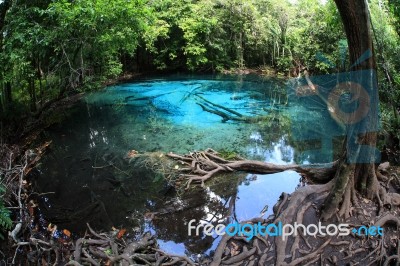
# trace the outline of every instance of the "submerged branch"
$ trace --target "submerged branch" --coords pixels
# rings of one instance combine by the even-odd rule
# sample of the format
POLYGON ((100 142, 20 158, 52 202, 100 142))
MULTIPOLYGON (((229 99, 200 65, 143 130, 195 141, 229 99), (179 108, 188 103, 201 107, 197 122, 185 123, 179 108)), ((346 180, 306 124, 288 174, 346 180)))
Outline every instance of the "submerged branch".
MULTIPOLYGON (((221 117, 222 117, 222 122, 225 122, 231 120, 231 121, 235 121, 247 123, 259 123, 257 122, 268 120, 269 116, 246 116, 242 115, 240 116, 232 115, 216 109, 212 109, 206 106, 206 104, 198 103, 197 104, 202 107, 203 111, 204 111, 215 114, 221 117)), ((236 112, 232 110, 231 110, 231 112, 236 112)))
POLYGON ((203 101, 204 102, 196 102, 196 104, 200 106, 203 110, 210 113, 215 114, 221 117, 223 122, 230 121, 228 120, 247 123, 259 123, 257 122, 268 120, 269 116, 246 116, 236 111, 221 105, 212 102, 197 94, 196 95, 199 99, 203 101))
POLYGON ((126 102, 130 100, 134 101, 151 100, 155 99, 162 96, 170 94, 175 93, 175 91, 170 91, 172 92, 168 92, 156 95, 150 96, 146 96, 137 98, 134 96, 129 96, 125 97, 125 100, 126 102))
POLYGON ((239 117, 243 117, 243 115, 233 110, 228 108, 212 102, 197 94, 196 95, 196 96, 205 102, 212 105, 212 106, 220 108, 233 114, 239 117))

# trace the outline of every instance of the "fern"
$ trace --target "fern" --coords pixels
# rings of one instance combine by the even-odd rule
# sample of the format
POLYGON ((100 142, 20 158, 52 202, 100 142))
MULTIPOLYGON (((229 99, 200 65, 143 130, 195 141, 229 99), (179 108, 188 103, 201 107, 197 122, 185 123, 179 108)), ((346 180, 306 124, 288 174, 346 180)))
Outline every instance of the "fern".
POLYGON ((11 229, 12 227, 12 221, 10 217, 10 212, 4 205, 2 197, 4 192, 5 192, 5 188, 0 183, 0 239, 3 240, 4 240, 4 235, 2 234, 6 231, 11 229))

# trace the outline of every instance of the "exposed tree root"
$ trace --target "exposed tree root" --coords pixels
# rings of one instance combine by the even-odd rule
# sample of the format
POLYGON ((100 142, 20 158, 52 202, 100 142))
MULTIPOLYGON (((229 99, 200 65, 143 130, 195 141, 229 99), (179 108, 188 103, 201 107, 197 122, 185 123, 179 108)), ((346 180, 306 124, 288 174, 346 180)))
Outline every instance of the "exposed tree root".
MULTIPOLYGON (((239 254, 231 257, 221 252, 216 252, 214 256, 213 265, 223 264, 227 262, 237 263, 236 258, 243 257, 242 263, 248 261, 248 252, 254 249, 255 260, 260 265, 344 265, 351 264, 351 261, 356 262, 360 265, 390 265, 397 260, 400 253, 398 230, 391 233, 389 229, 382 237, 373 237, 366 238, 353 235, 352 234, 343 238, 336 236, 320 236, 316 238, 311 236, 305 236, 299 231, 297 236, 292 235, 284 239, 280 236, 272 237, 267 235, 266 237, 258 236, 247 242, 241 242, 245 245, 242 250, 243 254, 239 254), (393 243, 392 238, 397 242, 397 253, 393 254, 393 243)), ((330 189, 333 187, 333 182, 323 185, 317 185, 300 188, 290 196, 280 214, 275 213, 275 218, 253 220, 241 222, 244 224, 255 224, 260 221, 263 225, 280 222, 294 225, 295 222, 307 225, 305 214, 313 205, 320 205, 330 189)), ((398 217, 392 214, 387 214, 377 219, 374 224, 380 227, 394 225, 400 228, 400 221, 398 217)), ((223 239, 217 249, 217 251, 222 251, 228 249, 231 241, 240 241, 240 239, 231 237, 223 239)))
POLYGON ((189 188, 192 182, 204 184, 204 182, 219 173, 226 172, 240 171, 252 173, 269 174, 291 170, 297 171, 303 174, 312 176, 313 179, 321 181, 327 181, 327 178, 322 178, 322 176, 329 176, 329 173, 333 173, 332 169, 336 166, 334 164, 327 168, 317 167, 303 167, 296 165, 278 165, 265 162, 250 160, 227 160, 219 156, 219 153, 211 149, 206 149, 205 151, 193 152, 186 155, 179 155, 172 153, 167 154, 167 156, 178 161, 183 167, 178 169, 181 172, 188 172, 184 174, 180 174, 180 178, 177 180, 180 185, 182 181, 186 180, 186 188, 189 188))
POLYGON ((192 182, 200 182, 203 186, 205 181, 219 173, 223 172, 244 171, 256 173, 274 173, 289 170, 293 170, 299 168, 295 165, 277 165, 255 161, 246 160, 232 161, 226 160, 218 156, 218 153, 209 148, 205 151, 199 152, 194 152, 184 156, 178 155, 171 153, 166 155, 177 160, 187 167, 180 170, 183 171, 190 171, 192 174, 182 174, 181 176, 187 179, 187 189, 192 182))
POLYGON ((398 228, 400 228, 400 219, 392 214, 386 214, 378 219, 375 223, 376 226, 381 226, 382 228, 385 224, 389 223, 392 223, 396 225, 397 225, 398 228))
MULTIPOLYGON (((338 255, 326 256, 322 255, 327 247, 347 246, 347 253, 340 258, 345 261, 349 261, 358 256, 362 257, 370 253, 371 249, 358 243, 354 236, 349 236, 346 240, 333 236, 326 236, 319 241, 303 235, 303 231, 298 231, 296 235, 285 238, 279 237, 254 237, 252 241, 243 241, 242 238, 224 236, 215 253, 211 265, 215 266, 220 264, 231 265, 246 261, 260 265, 265 265, 273 261, 274 265, 312 265, 316 263, 325 261, 335 265, 338 260, 338 255), (230 246, 239 246, 228 243, 241 240, 244 245, 240 253, 233 256, 227 255, 226 250, 230 246)), ((280 201, 273 207, 274 215, 268 219, 254 219, 243 223, 260 223, 266 225, 271 223, 294 224, 304 224, 306 213, 311 211, 315 217, 324 218, 323 213, 319 213, 320 208, 330 214, 336 214, 341 218, 348 219, 354 215, 354 208, 365 217, 365 211, 361 205, 354 186, 354 174, 355 168, 342 164, 335 177, 325 184, 317 185, 309 185, 299 188, 291 195, 283 193, 280 201), (330 209, 326 209, 329 202, 331 202, 330 209), (310 210, 313 205, 317 211, 310 210)), ((218 153, 211 149, 201 152, 196 152, 185 155, 167 154, 172 158, 179 161, 184 167, 179 170, 186 172, 180 176, 187 180, 187 187, 193 182, 203 183, 220 172, 243 171, 261 173, 270 173, 292 170, 305 173, 310 170, 294 165, 283 166, 253 161, 243 160, 231 161, 220 157, 218 153)), ((380 193, 375 195, 385 204, 390 204, 394 207, 398 206, 399 193, 388 193, 382 188, 380 193)), ((376 260, 383 264, 389 260, 393 261, 399 257, 394 256, 388 257, 382 243, 381 246, 373 246, 374 250, 382 255, 376 256, 376 260)), ((379 218, 375 224, 382 227, 387 224, 400 225, 400 221, 396 216, 389 214, 379 218)), ((310 173, 315 173, 311 167, 310 173)), ((326 216, 327 220, 333 216, 326 216)), ((364 259, 371 259, 370 255, 364 259)), ((336 162, 334 166, 340 166, 336 162)), ((379 243, 386 241, 382 239, 379 243)))
POLYGON ((244 247, 242 252, 240 254, 223 261, 222 260, 222 265, 231 265, 242 261, 245 260, 256 252, 257 248, 255 247, 251 248, 253 249, 248 250, 247 247, 244 247))
MULTIPOLYGON (((291 197, 289 202, 287 206, 281 214, 275 219, 274 223, 293 224, 295 221, 299 223, 303 222, 303 217, 306 210, 311 206, 312 202, 309 201, 308 197, 318 195, 315 193, 319 193, 318 199, 325 196, 326 192, 332 188, 333 184, 332 182, 322 185, 314 185, 303 187, 297 190, 291 197)), ((276 264, 281 265, 285 264, 286 255, 287 246, 290 242, 288 240, 281 237, 275 237, 276 255, 276 264)), ((295 259, 295 254, 298 248, 299 242, 299 235, 293 241, 292 247, 289 248, 291 255, 292 259, 295 259)))
MULTIPOLYGON (((304 232, 298 232, 298 235, 289 239, 284 239, 281 237, 272 238, 267 236, 266 238, 258 237, 253 240, 253 247, 248 249, 243 249, 242 253, 233 257, 224 260, 220 259, 223 255, 223 251, 227 245, 227 242, 232 238, 225 236, 221 242, 214 256, 212 265, 234 263, 238 262, 238 258, 246 258, 256 253, 259 255, 259 265, 263 265, 272 259, 275 261, 274 265, 304 265, 315 260, 325 247, 330 243, 331 239, 327 240, 316 249, 313 249, 309 243, 310 250, 296 259, 296 255, 299 250, 300 235, 304 232), (288 258, 291 258, 290 262, 286 262, 288 258), (275 248, 271 248, 273 244, 275 248), (287 254, 288 250, 291 254, 287 254)), ((242 223, 258 223, 267 224, 272 223, 277 224, 280 222, 283 224, 293 224, 294 222, 303 223, 304 213, 312 206, 313 202, 319 201, 326 197, 327 193, 332 187, 333 183, 331 182, 323 185, 312 185, 300 188, 289 198, 285 194, 281 197, 282 201, 275 208, 275 219, 271 220, 261 219, 254 219, 242 223), (282 208, 282 212, 276 213, 282 208)))
MULTIPOLYGON (((134 240, 128 243, 113 232, 100 234, 96 232, 88 225, 89 232, 86 236, 77 240, 74 245, 75 246, 73 254, 69 257, 69 261, 66 265, 127 265, 179 265, 183 264, 196 265, 192 260, 185 256, 170 254, 159 249, 155 238, 149 234, 145 234, 138 240, 134 240)), ((47 243, 47 247, 52 245, 47 243)))

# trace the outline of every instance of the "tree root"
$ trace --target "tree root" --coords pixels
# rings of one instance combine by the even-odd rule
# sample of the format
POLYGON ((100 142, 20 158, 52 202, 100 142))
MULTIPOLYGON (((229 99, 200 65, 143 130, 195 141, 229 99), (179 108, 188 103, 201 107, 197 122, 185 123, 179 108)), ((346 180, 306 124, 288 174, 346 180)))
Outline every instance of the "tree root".
POLYGON ((174 265, 178 263, 178 262, 182 262, 193 266, 196 265, 194 262, 187 257, 185 256, 183 256, 172 254, 167 253, 159 249, 153 249, 157 252, 163 255, 164 261, 166 258, 170 258, 171 261, 169 262, 165 262, 161 265, 174 265))
POLYGON ((132 241, 131 243, 127 244, 119 239, 113 234, 101 234, 97 233, 88 225, 90 234, 83 238, 78 239, 75 244, 75 250, 70 260, 71 265, 79 265, 83 262, 90 263, 90 265, 128 265, 143 264, 150 265, 157 264, 157 262, 162 263, 162 265, 173 265, 182 263, 192 265, 197 265, 187 257, 167 253, 159 249, 158 248, 155 238, 149 234, 145 234, 142 238, 137 241, 132 241))
MULTIPOLYGON (((234 239, 225 235, 221 241, 215 253, 213 261, 211 265, 215 266, 221 264, 225 264, 238 263, 239 259, 244 260, 252 255, 259 255, 259 265, 265 265, 270 260, 275 259, 275 265, 304 265, 318 260, 320 254, 326 246, 330 243, 331 239, 326 241, 316 249, 313 250, 312 246, 305 239, 305 242, 309 249, 305 254, 298 258, 294 257, 299 250, 300 236, 290 236, 289 239, 284 239, 278 235, 272 242, 268 236, 264 237, 256 236, 252 242, 248 242, 249 248, 244 248, 241 254, 222 260, 223 252, 228 245, 228 241, 235 241, 234 239), (286 262, 287 258, 291 258, 291 262, 286 262), (287 255, 286 251, 289 251, 291 255, 287 255)), ((274 208, 275 220, 261 219, 254 219, 242 223, 251 223, 255 224, 259 222, 264 225, 271 223, 277 224, 280 222, 283 224, 292 224, 295 222, 302 223, 305 212, 312 206, 314 202, 318 202, 322 200, 327 196, 327 192, 333 187, 333 182, 321 185, 313 185, 302 187, 290 196, 283 194, 281 198, 282 202, 274 208)), ((340 242, 336 244, 345 244, 340 242)))
POLYGON ((284 263, 280 264, 281 265, 295 266, 296 265, 302 265, 306 262, 314 258, 320 253, 321 253, 324 248, 330 243, 331 239, 329 239, 317 249, 313 252, 303 257, 298 258, 292 261, 288 264, 284 263))
MULTIPOLYGON (((288 205, 280 215, 275 219, 274 223, 280 222, 283 224, 292 224, 294 218, 298 221, 302 221, 304 213, 312 204, 307 204, 308 197, 312 195, 312 194, 321 193, 318 199, 325 196, 321 195, 328 191, 332 188, 333 184, 332 182, 322 185, 312 185, 300 188, 292 195, 288 205), (302 209, 298 212, 300 206, 306 206, 302 209)), ((290 242, 280 237, 275 238, 276 254, 276 264, 281 265, 285 264, 287 244, 290 242)), ((294 246, 290 249, 292 254, 294 254, 297 248, 298 242, 294 239, 294 246)))
POLYGON ((384 227, 383 226, 388 223, 392 223, 396 225, 397 225, 398 228, 400 228, 400 219, 392 214, 386 214, 378 219, 375 223, 376 226, 384 227))
POLYGON ((172 153, 167 154, 167 156, 178 161, 184 167, 177 170, 182 172, 176 183, 181 184, 182 181, 186 180, 186 189, 188 189, 193 182, 204 185, 204 182, 221 172, 227 172, 240 171, 252 173, 269 174, 292 170, 308 175, 309 174, 313 176, 317 179, 321 176, 326 174, 332 171, 332 166, 323 170, 321 168, 301 167, 297 165, 278 165, 264 162, 249 160, 237 160, 233 161, 227 160, 219 156, 219 153, 211 149, 206 149, 205 151, 193 152, 186 155, 179 155, 172 153))
POLYGON ((386 266, 388 266, 391 261, 396 260, 398 262, 400 262, 400 255, 393 255, 389 257, 388 257, 383 265, 386 266))
POLYGON ((221 264, 222 258, 223 253, 228 242, 231 238, 232 237, 226 234, 222 237, 222 238, 214 254, 213 260, 210 265, 211 266, 218 266, 221 264))
POLYGON ((237 263, 246 259, 255 253, 257 249, 255 247, 249 250, 248 251, 246 247, 244 247, 244 250, 240 254, 230 258, 222 261, 222 265, 231 265, 235 263, 237 263))
POLYGON ((282 212, 281 211, 287 202, 289 197, 287 193, 282 193, 280 198, 277 204, 279 205, 275 205, 273 208, 275 214, 278 215, 282 212))
MULTIPOLYGON (((244 242, 243 254, 230 257, 229 252, 224 259, 222 252, 230 246, 230 241, 242 241, 235 237, 223 239, 217 249, 220 252, 214 256, 213 265, 226 264, 230 263, 235 264, 239 262, 239 258, 243 256, 242 263, 249 260, 248 251, 255 249, 253 254, 258 260, 258 265, 266 265, 270 264, 279 265, 314 265, 319 262, 322 265, 329 263, 336 265, 339 259, 334 255, 323 258, 323 254, 325 253, 328 246, 333 247, 342 246, 341 250, 346 250, 348 251, 339 261, 348 262, 355 258, 366 258, 362 261, 362 265, 375 265, 377 262, 384 265, 389 265, 399 258, 400 248, 397 253, 388 257, 386 249, 390 249, 389 243, 391 238, 386 236, 388 242, 384 243, 384 239, 371 240, 367 238, 366 240, 358 238, 356 242, 350 239, 357 236, 350 235, 345 240, 336 236, 330 237, 322 243, 318 242, 316 249, 315 246, 315 241, 319 241, 307 236, 302 236, 302 232, 298 232, 298 236, 292 235, 283 240, 281 236, 273 237, 267 236, 265 237, 257 236, 251 241, 244 242), (366 243, 358 244, 357 241, 375 241, 377 244, 366 245, 366 243)), ((259 222, 264 225, 272 223, 292 224, 295 222, 304 224, 304 217, 307 211, 314 205, 321 205, 328 194, 335 185, 335 180, 322 185, 309 185, 298 189, 292 195, 282 194, 280 201, 274 207, 274 214, 276 218, 265 219, 259 220, 255 219, 241 223, 255 224, 259 222)), ((397 225, 400 229, 400 220, 395 214, 387 214, 378 218, 375 223, 375 226, 384 226, 390 224, 397 225)), ((346 197, 353 205, 359 205, 355 192, 352 190, 345 191, 346 197)), ((346 208, 352 208, 348 204, 346 208)))
MULTIPOLYGON (((326 168, 310 167, 306 168, 296 165, 288 165, 284 166, 242 159, 236 160, 228 160, 223 158, 215 151, 211 149, 198 152, 193 152, 187 155, 168 154, 168 156, 184 166, 179 169, 180 173, 179 184, 186 182, 186 189, 193 183, 204 183, 217 174, 222 172, 243 171, 250 173, 258 173, 267 174, 289 170, 297 171, 307 178, 311 176, 312 181, 323 184, 301 187, 290 196, 283 193, 280 200, 274 207, 274 216, 269 218, 275 220, 246 221, 254 224, 259 222, 263 224, 274 223, 290 224, 303 222, 305 215, 311 206, 319 205, 316 215, 324 221, 334 218, 350 219, 356 208, 358 214, 363 214, 365 219, 374 215, 367 215, 360 203, 355 182, 356 171, 361 171, 354 165, 350 165, 342 160, 335 162, 326 168)), ((319 248, 315 249, 312 241, 298 232, 298 236, 290 236, 287 240, 277 236, 271 241, 270 237, 255 237, 253 241, 243 241, 241 237, 223 238, 215 253, 212 264, 214 266, 222 264, 235 264, 240 262, 239 258, 246 257, 241 261, 247 261, 254 257, 258 258, 259 265, 269 264, 273 259, 275 265, 303 265, 312 264, 319 261, 337 261, 337 256, 323 258, 324 247, 330 244, 330 239, 323 243, 318 242, 319 248), (235 241, 240 241, 244 246, 242 253, 228 252, 226 256, 224 253, 235 241), (247 252, 255 250, 251 255, 247 252)), ((389 193, 379 184, 378 179, 389 184, 391 180, 380 173, 370 174, 374 168, 368 168, 370 176, 365 181, 370 183, 373 189, 367 193, 377 200, 381 212, 386 205, 399 206, 400 200, 400 195, 396 193, 389 193)), ((369 252, 367 248, 354 244, 353 241, 336 239, 331 246, 347 245, 349 252, 340 259, 349 260, 362 254, 369 252)), ((393 216, 382 216, 375 225, 383 225, 387 223, 393 223, 400 225, 399 219, 393 216)), ((381 264, 386 257, 383 246, 378 260, 381 264)), ((391 174, 392 179, 398 181, 391 174)))

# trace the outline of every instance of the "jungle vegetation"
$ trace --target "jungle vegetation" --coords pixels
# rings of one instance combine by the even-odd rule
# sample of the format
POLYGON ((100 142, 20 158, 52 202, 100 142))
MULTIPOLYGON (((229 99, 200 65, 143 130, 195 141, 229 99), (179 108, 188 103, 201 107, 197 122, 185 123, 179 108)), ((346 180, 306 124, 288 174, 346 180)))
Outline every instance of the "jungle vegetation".
MULTIPOLYGON (((152 1, 136 0, 94 1, 40 0, 29 1, 2 0, 0 4, 0 101, 1 138, 6 142, 23 132, 27 122, 40 118, 43 112, 55 101, 78 93, 102 88, 109 81, 128 74, 159 71, 168 72, 222 72, 228 70, 245 70, 249 68, 284 76, 298 76, 304 68, 313 75, 342 72, 348 70, 361 54, 362 47, 352 47, 351 33, 344 15, 348 9, 342 1, 301 0, 295 1, 263 0, 156 0, 152 1)), ((384 129, 380 139, 386 147, 399 148, 400 70, 400 7, 399 0, 371 0, 366 7, 370 15, 372 34, 365 43, 374 50, 376 61, 368 60, 369 66, 378 69, 381 115, 384 129)), ((365 186, 360 191, 372 198, 365 186)), ((361 174, 357 172, 355 178, 357 183, 369 181, 356 179, 361 174)), ((366 1, 354 1, 361 4, 364 8, 366 1)), ((370 171, 366 167, 356 171, 370 171)), ((361 32, 365 25, 360 22, 361 32)))

